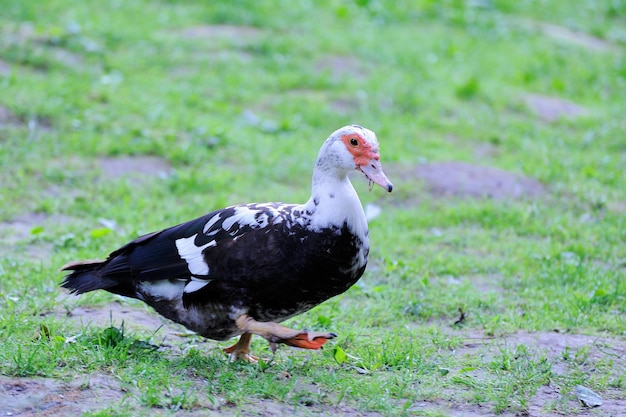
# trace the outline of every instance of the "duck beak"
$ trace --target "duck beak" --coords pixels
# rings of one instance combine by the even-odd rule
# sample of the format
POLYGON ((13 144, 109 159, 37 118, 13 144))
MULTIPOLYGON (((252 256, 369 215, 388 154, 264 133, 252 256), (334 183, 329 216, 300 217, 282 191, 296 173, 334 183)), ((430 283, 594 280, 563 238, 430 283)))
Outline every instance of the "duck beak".
POLYGON ((391 192, 393 188, 393 185, 386 176, 383 171, 382 166, 378 158, 375 157, 369 160, 367 164, 357 165, 357 169, 359 169, 368 179, 370 181, 380 186, 389 192, 391 192))

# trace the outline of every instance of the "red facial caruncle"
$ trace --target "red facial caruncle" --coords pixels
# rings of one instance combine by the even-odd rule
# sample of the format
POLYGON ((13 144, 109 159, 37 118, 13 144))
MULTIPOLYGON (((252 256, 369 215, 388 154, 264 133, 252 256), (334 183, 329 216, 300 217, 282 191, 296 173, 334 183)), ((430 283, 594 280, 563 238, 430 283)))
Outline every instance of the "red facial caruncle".
POLYGON ((379 185, 390 193, 394 187, 383 172, 378 149, 373 147, 371 143, 357 133, 351 133, 341 136, 343 142, 349 152, 353 155, 356 168, 365 174, 370 181, 379 185))

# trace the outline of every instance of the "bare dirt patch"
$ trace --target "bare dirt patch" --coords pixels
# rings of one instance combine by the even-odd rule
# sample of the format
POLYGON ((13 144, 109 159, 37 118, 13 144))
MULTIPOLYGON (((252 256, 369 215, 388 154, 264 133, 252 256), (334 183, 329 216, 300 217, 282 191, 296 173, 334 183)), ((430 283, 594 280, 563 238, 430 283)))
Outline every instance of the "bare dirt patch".
POLYGON ((318 91, 307 89, 292 89, 275 98, 276 102, 282 101, 286 97, 300 101, 304 100, 319 103, 318 105, 327 106, 332 110, 340 114, 349 115, 360 109, 366 100, 366 96, 357 92, 356 94, 352 95, 332 96, 325 92, 318 91))
MULTIPOLYGON (((504 277, 501 275, 496 273, 476 274, 465 275, 458 278, 452 278, 456 281, 467 280, 471 282, 473 287, 477 289, 482 293, 500 293, 504 291, 502 284, 504 277)), ((478 253, 474 256, 479 256, 483 258, 488 258, 490 253, 478 253)))
POLYGON ((258 28, 249 26, 225 25, 200 25, 187 28, 181 31, 180 33, 184 38, 191 39, 202 39, 206 40, 211 39, 227 39, 235 41, 237 43, 244 43, 256 39, 264 34, 264 31, 258 28))
POLYGON ((69 51, 61 48, 55 48, 50 50, 55 60, 67 67, 76 69, 77 68, 84 68, 84 61, 82 56, 78 54, 69 51))
POLYGON ((626 201, 615 201, 611 202, 607 202, 607 208, 612 211, 619 213, 625 213, 626 211, 626 201))
POLYGON ((0 414, 7 416, 57 416, 61 415, 70 416, 77 416, 89 411, 97 410, 121 401, 124 395, 119 383, 115 378, 98 374, 92 374, 88 376, 83 376, 67 381, 43 378, 12 378, 0 376, 0 414))
POLYGON ((10 75, 12 71, 11 66, 11 65, 6 62, 2 60, 0 60, 0 76, 6 76, 10 75))
POLYGON ((525 94, 524 99, 528 107, 536 113, 538 117, 549 122, 553 122, 563 117, 568 118, 572 118, 587 115, 588 111, 584 108, 571 102, 560 98, 536 94, 525 94))
POLYGON ((539 332, 533 333, 519 332, 499 337, 487 336, 481 332, 475 333, 468 333, 462 347, 458 352, 462 354, 474 354, 477 349, 491 348, 504 345, 510 347, 521 345, 545 352, 549 359, 562 358, 565 351, 572 352, 585 348, 589 359, 598 359, 608 356, 619 358, 626 358, 626 340, 614 338, 579 334, 556 332, 539 332))
POLYGON ((114 158, 99 158, 97 162, 106 177, 115 179, 129 176, 139 178, 146 176, 164 178, 170 175, 173 171, 171 165, 165 160, 161 158, 153 156, 122 156, 114 158))
MULTIPOLYGON (((75 218, 61 214, 50 214, 38 212, 27 212, 7 221, 0 222, 0 232, 2 236, 0 243, 0 253, 10 253, 14 256, 27 256, 34 259, 44 259, 49 258, 53 245, 38 238, 39 234, 51 229, 60 224, 68 224, 79 221, 75 218), (15 246, 28 243, 24 250, 17 251, 15 246)), ((117 158, 101 158, 96 161, 102 172, 101 179, 116 179, 123 178, 140 183, 150 178, 166 178, 174 171, 168 162, 161 158, 150 156, 125 156, 117 158)), ((79 194, 79 190, 63 187, 52 184, 43 193, 58 198, 70 198, 79 194)), ((59 166, 68 165, 68 161, 58 161, 59 166)), ((2 107, 0 107, 0 126, 2 123, 2 107)), ((73 169, 82 170, 79 164, 78 167, 73 169)), ((54 160, 49 166, 55 166, 54 160)))
POLYGON ((362 101, 357 97, 344 97, 342 98, 338 98, 333 100, 329 103, 329 107, 340 114, 347 115, 358 110, 361 106, 362 101))
POLYGON ((122 402, 125 408, 137 411, 137 415, 171 415, 191 417, 196 416, 219 416, 228 415, 278 417, 287 415, 304 416, 343 416, 347 417, 362 416, 379 416, 379 413, 365 413, 347 406, 318 406, 286 404, 266 399, 251 399, 240 404, 232 404, 218 398, 215 404, 204 404, 200 402, 191 409, 187 410, 168 411, 157 408, 143 408, 137 398, 140 394, 137 389, 127 384, 123 386, 117 379, 112 376, 97 373, 83 376, 67 381, 49 378, 12 378, 0 376, 0 415, 25 417, 80 416, 87 412, 93 412, 110 407, 119 409, 122 402))
POLYGON ((73 219, 72 217, 59 214, 50 215, 42 213, 26 213, 8 221, 4 222, 0 222, 0 233, 3 239, 0 245, 0 254, 5 254, 10 253, 12 257, 17 256, 23 256, 33 259, 38 259, 43 260, 49 258, 52 252, 52 244, 38 240, 36 234, 33 233, 36 228, 40 228, 44 231, 53 225, 70 223, 73 219), (24 250, 16 250, 16 245, 23 244, 28 242, 24 250))
POLYGON ((70 223, 74 218, 60 214, 48 214, 34 212, 36 213, 26 213, 6 222, 0 222, 0 228, 3 232, 3 237, 7 243, 12 243, 32 237, 32 230, 36 227, 43 227, 44 229, 54 224, 65 224, 70 223))
POLYGON ((565 27, 543 22, 533 22, 535 27, 543 34, 556 40, 562 41, 584 47, 590 50, 603 52, 608 51, 619 51, 618 46, 610 42, 600 38, 592 36, 583 32, 575 31, 565 27))
MULTIPOLYGON (((620 398, 619 394, 610 389, 600 393, 604 402, 599 408, 587 408, 581 405, 572 393, 564 391, 554 380, 567 373, 578 352, 584 352, 586 367, 590 373, 597 372, 594 365, 608 358, 616 362, 613 371, 616 375, 624 372, 626 353, 626 340, 615 338, 555 332, 539 332, 535 333, 519 332, 501 337, 489 337, 480 332, 476 333, 467 333, 464 345, 456 350, 455 355, 480 355, 484 361, 490 361, 498 352, 501 347, 514 348, 521 345, 538 354, 544 354, 551 363, 551 369, 556 378, 551 379, 550 383, 539 388, 529 401, 526 416, 563 416, 567 411, 557 413, 546 411, 546 406, 553 404, 564 404, 578 416, 626 416, 626 399, 620 398)), ((446 407, 450 415, 485 415, 478 406, 460 409, 446 407)), ((517 414, 505 412, 499 416, 509 417, 517 414)))
POLYGON ((590 349, 589 354, 591 358, 599 358, 608 355, 620 358, 626 358, 626 340, 622 340, 604 337, 556 332, 547 332, 531 333, 519 332, 506 337, 506 342, 509 343, 531 346, 541 349, 545 349, 549 357, 556 357, 562 354, 565 349, 572 349, 577 350, 582 348, 586 348, 590 349))
POLYGON ((20 126, 27 125, 30 131, 47 130, 52 127, 52 122, 48 117, 42 116, 35 116, 28 118, 16 115, 7 108, 0 105, 0 129, 9 126, 20 126))
MULTIPOLYGON (((18 125, 19 121, 18 117, 13 114, 9 109, 3 106, 0 106, 0 129, 4 126, 13 125, 18 125)), ((0 62, 0 71, 2 67, 1 63, 0 62)))
MULTIPOLYGON (((184 327, 166 319, 142 305, 137 305, 132 301, 116 301, 100 307, 71 307, 55 313, 58 318, 63 319, 80 327, 89 327, 97 329, 103 329, 111 326, 120 327, 123 322, 124 329, 146 333, 154 333, 154 343, 166 345, 173 343, 188 343, 190 337, 194 336, 194 342, 200 342, 213 343, 188 331, 184 327)), ((59 298, 66 302, 74 301, 75 297, 71 295, 64 295, 59 298)))
POLYGON ((269 417, 296 416, 326 416, 349 417, 367 417, 382 416, 383 414, 372 412, 366 412, 346 406, 314 405, 301 404, 296 405, 279 403, 274 401, 262 399, 258 399, 252 404, 247 404, 238 409, 234 409, 233 415, 239 415, 249 417, 256 416, 269 417))
MULTIPOLYGON (((212 62, 218 61, 225 62, 236 62, 242 64, 246 64, 251 62, 253 58, 253 54, 243 49, 242 47, 250 44, 262 37, 267 33, 259 28, 249 26, 225 25, 200 25, 186 28, 179 31, 176 34, 184 39, 202 41, 202 46, 208 50, 201 54, 195 54, 191 56, 192 60, 200 60, 204 61, 208 59, 212 62)), ((173 76, 183 78, 198 75, 197 65, 192 64, 188 66, 182 66, 174 67, 170 72, 173 76)))
POLYGON ((320 72, 328 72, 333 80, 340 80, 346 78, 351 78, 359 80, 363 80, 367 77, 367 73, 365 69, 358 58, 348 55, 329 55, 318 60, 314 65, 315 69, 320 72))
POLYGON ((536 197, 544 193, 544 186, 536 180, 499 169, 475 165, 463 162, 451 161, 445 161, 419 165, 413 169, 399 174, 402 177, 409 177, 423 181, 430 192, 437 196, 450 196, 466 198, 482 198, 505 199, 529 197, 536 197))

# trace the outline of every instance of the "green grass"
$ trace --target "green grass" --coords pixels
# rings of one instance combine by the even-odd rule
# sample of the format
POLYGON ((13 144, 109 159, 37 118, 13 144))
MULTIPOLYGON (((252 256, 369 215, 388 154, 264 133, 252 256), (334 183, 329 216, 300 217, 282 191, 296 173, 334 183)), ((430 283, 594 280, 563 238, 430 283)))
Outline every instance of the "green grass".
POLYGON ((563 415, 599 415, 626 393, 626 223, 626 101, 626 4, 623 0, 551 1, 375 1, 263 2, 141 1, 73 2, 66 0, 0 2, 0 220, 5 241, 0 241, 0 373, 10 377, 42 377, 62 382, 106 376, 115 382, 120 397, 84 412, 91 416, 191 413, 203 409, 243 414, 271 405, 302 414, 462 415, 471 412, 512 415, 542 410, 563 415), (354 178, 363 203, 381 205, 384 213, 370 223, 371 262, 362 280, 348 292, 289 322, 289 326, 333 330, 340 335, 321 352, 304 352, 282 347, 274 358, 263 340, 254 340, 253 349, 267 360, 256 366, 227 362, 219 348, 227 345, 198 338, 162 347, 158 328, 125 328, 121 316, 102 326, 81 326, 63 316, 78 306, 102 307, 119 298, 102 292, 71 299, 61 295, 59 267, 70 260, 99 258, 138 235, 181 222, 230 204, 255 201, 303 201, 308 197, 313 161, 322 142, 335 128, 357 122, 378 132, 382 161, 396 187, 390 196, 354 178), (411 171, 417 164, 448 159, 495 167, 540 180, 546 190, 543 196, 513 200, 465 199, 432 195, 411 171), (173 167, 170 176, 108 176, 97 161, 129 155, 161 157, 173 167), (584 107, 585 115, 546 122, 525 105, 525 94, 555 96, 584 107), (556 351, 540 345, 514 343, 519 334, 546 334, 556 331, 566 337, 587 334, 591 344, 556 351), (599 38, 609 47, 599 50, 541 32, 538 21, 599 38), (575 401, 571 390, 580 383, 603 395, 606 405, 590 412, 575 401), (562 395, 535 396, 547 387, 562 395), (207 31, 210 25, 228 25, 226 29, 207 31), (458 325, 459 308, 467 314, 458 325))

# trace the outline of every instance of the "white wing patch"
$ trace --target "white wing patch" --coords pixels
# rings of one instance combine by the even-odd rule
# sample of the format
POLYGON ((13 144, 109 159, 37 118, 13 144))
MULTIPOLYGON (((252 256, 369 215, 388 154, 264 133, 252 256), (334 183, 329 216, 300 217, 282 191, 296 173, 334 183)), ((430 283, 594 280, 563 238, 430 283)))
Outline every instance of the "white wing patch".
POLYGON ((196 246, 194 241, 198 234, 191 236, 192 237, 177 239, 175 242, 179 255, 183 259, 187 262, 189 271, 193 275, 209 275, 209 267, 202 256, 202 252, 208 247, 212 247, 217 245, 215 239, 201 246, 196 246))
MULTIPOLYGON (((283 221, 283 217, 278 209, 282 208, 283 206, 288 207, 287 205, 253 204, 242 206, 234 206, 234 214, 224 219, 222 223, 222 229, 229 232, 233 236, 240 227, 235 230, 231 230, 235 225, 244 226, 248 226, 254 230, 268 227, 271 224, 278 224, 283 221)), ((205 226, 205 234, 208 227, 213 225, 217 221, 212 218, 205 226)))
MULTIPOLYGON (((262 229, 274 224, 282 223, 285 219, 284 215, 292 215, 292 205, 278 204, 249 204, 251 205, 233 206, 228 208, 233 210, 232 215, 223 218, 224 212, 218 213, 211 217, 204 226, 202 232, 204 236, 209 237, 214 236, 222 230, 228 232, 231 237, 235 241, 245 233, 241 226, 246 226, 254 230, 262 229)), ((197 246, 195 240, 198 234, 189 237, 177 239, 175 243, 179 256, 187 262, 188 268, 192 276, 190 281, 185 281, 183 292, 189 294, 200 290, 209 284, 212 280, 199 278, 209 276, 210 268, 203 257, 203 252, 206 248, 217 246, 215 239, 203 245, 197 246)), ((158 293, 166 293, 165 288, 158 293)), ((295 221, 302 221, 298 217, 295 221)), ((180 292, 180 287, 176 290, 180 292)))
POLYGON ((171 280, 158 280, 156 281, 145 281, 140 284, 144 292, 155 298, 159 299, 174 300, 180 298, 183 290, 184 282, 171 280))
POLYGON ((265 224, 260 224, 257 220, 256 215, 263 212, 261 211, 263 210, 253 209, 247 206, 239 206, 234 208, 234 214, 223 221, 222 226, 223 230, 230 230, 235 223, 242 225, 246 225, 252 228, 258 228, 267 226, 267 215, 265 215, 265 224))
POLYGON ((211 282, 210 280, 203 280, 197 279, 192 277, 191 281, 188 282, 184 289, 184 293, 192 293, 199 290, 203 288, 211 282))
POLYGON ((218 229, 211 231, 210 230, 220 219, 221 217, 219 213, 214 216, 206 223, 204 227, 203 232, 205 235, 210 236, 215 234, 220 230, 218 229))

